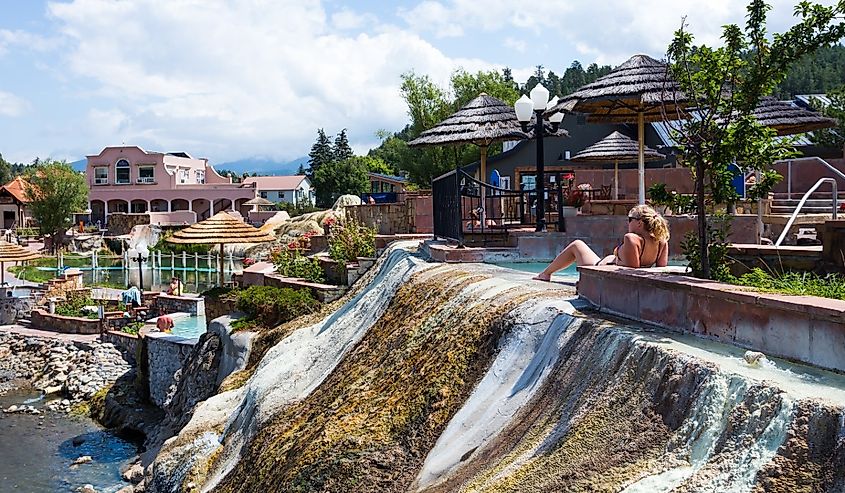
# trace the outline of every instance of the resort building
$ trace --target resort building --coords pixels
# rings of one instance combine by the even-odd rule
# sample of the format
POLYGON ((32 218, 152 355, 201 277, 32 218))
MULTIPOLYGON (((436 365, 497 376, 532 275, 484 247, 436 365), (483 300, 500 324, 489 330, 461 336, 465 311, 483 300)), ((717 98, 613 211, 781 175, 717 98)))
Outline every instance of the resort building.
POLYGON ((254 186, 258 196, 276 203, 290 203, 295 206, 314 205, 315 201, 315 191, 311 184, 310 180, 305 176, 299 175, 293 176, 263 176, 249 177, 244 179, 244 184, 250 186, 254 186))
POLYGON ((233 184, 230 178, 219 176, 205 158, 194 158, 185 153, 166 153, 146 151, 137 146, 105 147, 98 155, 87 156, 86 175, 90 189, 89 196, 89 206, 92 222, 107 223, 109 213, 133 213, 190 211, 195 213, 195 220, 203 220, 222 210, 236 210, 246 217, 251 207, 242 205, 256 196, 254 183, 233 184))
POLYGON ((32 221, 28 206, 30 201, 26 198, 25 189, 27 183, 22 177, 17 177, 0 188, 0 211, 2 211, 2 229, 10 229, 18 227, 29 227, 32 221))

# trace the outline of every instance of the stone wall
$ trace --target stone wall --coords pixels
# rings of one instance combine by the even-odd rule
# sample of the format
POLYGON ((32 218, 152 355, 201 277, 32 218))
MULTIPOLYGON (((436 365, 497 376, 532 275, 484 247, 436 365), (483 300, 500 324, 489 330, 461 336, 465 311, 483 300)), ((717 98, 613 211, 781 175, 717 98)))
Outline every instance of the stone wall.
POLYGON ((31 312, 30 317, 32 327, 36 329, 73 334, 99 334, 101 331, 101 321, 98 319, 92 319, 77 317, 73 317, 51 314, 41 309, 36 309, 31 312))
POLYGON ((181 312, 193 315, 201 314, 205 312, 204 302, 204 298, 200 297, 172 296, 171 295, 161 294, 154 301, 152 307, 153 313, 159 313, 159 310, 163 310, 163 313, 174 313, 181 312))
POLYGON ((279 288, 304 289, 310 290, 315 299, 323 303, 329 303, 341 297, 346 292, 346 287, 334 285, 315 283, 287 277, 276 274, 268 274, 264 276, 264 286, 274 286, 279 288))
POLYGON ((167 405, 170 387, 176 383, 174 375, 181 369, 187 357, 190 353, 196 340, 186 339, 176 336, 160 333, 150 333, 145 336, 147 351, 148 374, 150 399, 156 406, 163 408, 167 405))
POLYGON ((121 353, 126 361, 135 367, 136 363, 136 357, 140 348, 141 340, 138 336, 131 334, 115 331, 105 331, 100 338, 101 341, 113 344, 121 353))
POLYGON ((579 267, 578 294, 601 311, 674 330, 689 333, 784 358, 838 371, 845 371, 845 301, 808 296, 788 296, 747 291, 739 287, 646 269, 631 269, 613 266, 579 267))
POLYGON ((129 234, 134 226, 150 224, 150 216, 146 213, 135 214, 127 213, 109 213, 108 218, 108 233, 113 236, 129 234))
POLYGON ((82 273, 78 271, 66 273, 56 278, 49 280, 46 284, 45 297, 66 297, 69 291, 78 291, 86 289, 83 285, 82 273))
MULTIPOLYGON (((219 297, 206 297, 205 302, 205 317, 208 322, 222 316, 227 316, 237 311, 236 308, 236 301, 232 300, 222 299, 219 297)), ((262 277, 262 283, 263 281, 263 275, 262 277)), ((244 286, 249 286, 245 284, 244 286)))
POLYGON ((35 305, 35 298, 31 297, 21 297, 5 296, 9 293, 2 293, 5 295, 0 298, 0 324, 6 325, 15 323, 16 320, 28 317, 35 305))
POLYGON ((386 235, 405 234, 425 234, 433 232, 433 204, 431 195, 402 194, 402 199, 398 203, 378 204, 365 204, 346 207, 346 211, 359 222, 368 226, 376 228, 378 234, 386 235))

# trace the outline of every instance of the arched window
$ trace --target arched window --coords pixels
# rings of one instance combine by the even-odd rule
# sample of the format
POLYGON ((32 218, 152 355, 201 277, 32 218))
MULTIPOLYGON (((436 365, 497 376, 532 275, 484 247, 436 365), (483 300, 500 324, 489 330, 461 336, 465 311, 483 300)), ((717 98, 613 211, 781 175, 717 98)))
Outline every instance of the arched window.
POLYGON ((130 166, 129 162, 125 159, 121 159, 117 161, 116 166, 115 184, 130 184, 130 166))

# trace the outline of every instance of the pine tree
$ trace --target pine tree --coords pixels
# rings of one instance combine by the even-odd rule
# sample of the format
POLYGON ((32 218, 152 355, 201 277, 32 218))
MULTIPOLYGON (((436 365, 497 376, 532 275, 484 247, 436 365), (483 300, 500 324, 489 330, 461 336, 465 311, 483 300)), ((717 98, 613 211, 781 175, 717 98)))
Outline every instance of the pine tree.
POLYGON ((306 175, 306 171, 303 165, 304 164, 300 164, 296 173, 296 175, 301 176, 302 176, 306 175))
POLYGON ((348 141, 345 127, 336 138, 334 142, 334 146, 333 150, 334 160, 339 162, 344 161, 350 158, 354 155, 348 141))
POLYGON ((334 160, 334 155, 330 139, 321 127, 318 131, 317 141, 313 144, 310 152, 309 153, 309 159, 308 163, 309 167, 306 174, 310 180, 312 180, 316 172, 322 165, 330 163, 334 160))

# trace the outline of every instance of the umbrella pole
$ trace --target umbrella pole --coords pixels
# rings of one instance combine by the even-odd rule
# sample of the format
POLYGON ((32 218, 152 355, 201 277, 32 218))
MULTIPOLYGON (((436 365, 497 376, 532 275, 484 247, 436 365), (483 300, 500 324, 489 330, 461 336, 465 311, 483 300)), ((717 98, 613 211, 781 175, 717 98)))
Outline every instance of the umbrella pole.
POLYGON ((614 162, 614 183, 613 200, 618 200, 619 196, 619 187, 618 164, 618 160, 617 160, 615 161, 614 162))
POLYGON ((5 267, 4 262, 0 262, 0 286, 5 285, 5 267))
POLYGON ((645 204, 645 184, 644 153, 644 112, 640 111, 638 114, 638 139, 639 143, 638 156, 638 204, 645 204))
MULTIPOLYGON (((483 144, 480 148, 480 180, 482 183, 486 183, 486 176, 487 169, 486 165, 487 153, 487 146, 483 144)), ((480 216, 481 228, 484 229, 486 225, 486 208, 485 199, 486 191, 484 186, 480 186, 480 197, 482 210, 480 216)))

